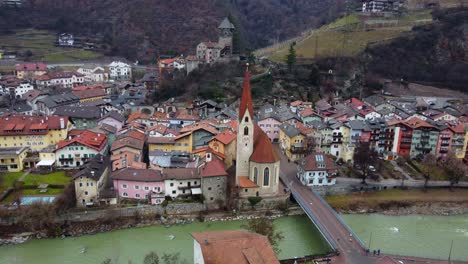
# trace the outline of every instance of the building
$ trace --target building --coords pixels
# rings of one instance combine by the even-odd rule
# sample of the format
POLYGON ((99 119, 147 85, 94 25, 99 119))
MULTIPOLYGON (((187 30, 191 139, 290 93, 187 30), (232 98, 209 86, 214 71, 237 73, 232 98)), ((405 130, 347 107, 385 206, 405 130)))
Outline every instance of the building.
POLYGON ((62 33, 58 35, 57 40, 57 44, 58 46, 67 47, 73 47, 75 42, 74 35, 69 33, 62 33))
POLYGON ((87 130, 79 131, 77 133, 73 133, 74 135, 65 140, 58 142, 56 152, 56 165, 62 167, 79 167, 91 159, 98 154, 105 155, 107 154, 108 147, 107 142, 107 136, 104 134, 95 133, 87 130))
POLYGON ((142 169, 146 169, 147 168, 147 164, 143 162, 142 163, 142 159, 141 155, 133 153, 134 152, 121 152, 123 153, 116 154, 111 156, 112 167, 112 171, 118 170, 126 168, 142 169))
POLYGON ((197 57, 193 55, 188 55, 190 56, 187 56, 185 60, 186 60, 186 69, 187 75, 194 70, 198 68, 200 62, 197 57))
POLYGON ((108 190, 106 190, 110 182, 109 176, 110 166, 109 156, 98 154, 92 158, 89 162, 85 164, 83 169, 73 175, 73 179, 75 187, 75 192, 77 204, 77 207, 91 206, 103 203, 108 203, 109 196, 105 195, 108 190))
POLYGON ((73 127, 77 129, 88 129, 93 128, 97 126, 97 121, 101 116, 101 111, 98 107, 94 106, 82 107, 84 106, 60 106, 55 110, 54 115, 67 116, 69 117, 73 124, 73 127))
POLYGON ((27 153, 29 149, 28 147, 11 147, 3 148, 4 147, 0 148, 0 171, 16 172, 20 172, 24 169, 24 165, 23 163, 27 155, 27 153))
POLYGON ((395 136, 397 143, 393 145, 396 146, 396 153, 403 156, 408 155, 413 158, 420 155, 424 155, 428 153, 432 153, 433 155, 437 155, 437 150, 439 135, 439 131, 432 125, 427 122, 420 119, 416 117, 414 117, 405 121, 399 122, 398 125, 399 129, 396 131, 395 136))
POLYGON ((196 55, 198 60, 204 63, 209 64, 216 62, 221 56, 221 51, 223 47, 221 46, 217 43, 208 41, 209 42, 201 42, 201 43, 197 45, 196 51, 196 55))
POLYGON ((116 128, 117 131, 121 130, 125 122, 125 118, 122 115, 115 111, 111 111, 109 112, 98 120, 98 125, 102 125, 105 124, 113 127, 116 128))
POLYGON ((47 73, 47 65, 43 63, 27 63, 23 64, 19 64, 15 65, 15 74, 18 79, 33 79, 33 78, 47 73))
POLYGON ((225 129, 225 130, 214 137, 209 143, 209 148, 218 153, 222 154, 224 162, 227 168, 230 168, 234 163, 236 156, 236 140, 237 136, 235 132, 233 132, 229 129, 225 129))
POLYGON ((80 103, 83 103, 92 101, 103 100, 106 95, 107 97, 107 93, 105 89, 99 88, 91 88, 89 89, 80 90, 76 91, 72 91, 72 93, 80 99, 80 103))
POLYGON ((120 198, 141 200, 150 202, 152 204, 160 204, 164 201, 165 193, 165 188, 164 179, 161 171, 142 169, 125 168, 125 169, 114 171, 110 174, 113 181, 114 190, 116 190, 120 198))
POLYGON ((76 71, 79 73, 83 75, 84 77, 84 82, 87 83, 101 83, 109 81, 109 72, 106 71, 103 67, 96 65, 86 65, 81 67, 76 71))
POLYGON ((206 164, 200 168, 201 180, 201 185, 203 196, 205 197, 204 202, 207 209, 220 209, 226 205, 227 193, 227 181, 228 173, 226 172, 224 163, 219 159, 215 156, 210 153, 206 153, 206 164))
POLYGON ((290 160, 294 161, 303 158, 307 150, 307 137, 300 130, 293 126, 287 123, 283 123, 285 124, 280 125, 280 136, 279 140, 281 149, 286 155, 290 160))
POLYGON ((398 11, 400 5, 400 1, 398 0, 364 0, 362 4, 362 12, 365 13, 376 13, 389 12, 393 12, 398 11))
POLYGON ((0 94, 2 95, 6 95, 13 96, 16 98, 20 98, 25 94, 30 91, 34 90, 34 86, 28 81, 19 79, 14 75, 6 75, 4 76, 0 76, 0 94))
POLYGON ((36 85, 40 88, 56 87, 61 88, 71 88, 78 85, 83 84, 84 80, 84 75, 75 72, 69 71, 54 71, 35 77, 36 85))
POLYGON ((113 62, 108 65, 108 66, 110 73, 110 78, 113 80, 131 80, 132 74, 132 69, 130 65, 126 63, 119 61, 113 61, 113 62))
POLYGON ((30 147, 31 150, 36 151, 40 150, 50 145, 55 145, 60 141, 66 138, 71 125, 67 117, 55 116, 48 117, 38 116, 14 115, 8 114, 0 117, 0 148, 17 147, 30 147))
POLYGON ((199 173, 197 168, 166 168, 161 171, 165 181, 165 192, 166 196, 170 196, 175 199, 176 198, 186 198, 195 196, 199 196, 202 194, 201 189, 201 177, 199 173))
POLYGON ((235 27, 227 17, 220 23, 218 27, 219 31, 219 36, 218 43, 220 47, 221 45, 221 54, 224 55, 231 55, 233 52, 233 35, 235 28, 235 27))
POLYGON ((276 264, 280 263, 276 256, 274 251, 269 242, 267 237, 254 233, 238 230, 227 230, 223 231, 212 231, 192 233, 192 237, 194 238, 194 264, 217 264, 221 263, 226 264, 262 264, 260 263, 276 264))
POLYGON ((253 118, 254 114, 250 85, 250 72, 246 70, 243 90, 239 108, 238 131, 237 135, 236 172, 236 185, 238 189, 240 197, 259 196, 274 196, 278 194, 279 188, 279 179, 280 165, 279 158, 273 147, 272 143, 268 137, 255 122, 253 118))
POLYGON ((43 115, 48 116, 52 115, 58 107, 65 106, 73 106, 79 104, 80 99, 76 96, 71 93, 63 93, 65 94, 60 94, 49 96, 40 96, 35 100, 35 104, 36 110, 39 114, 43 115))
POLYGON ((310 186, 322 186, 333 185, 337 182, 335 178, 337 175, 338 169, 334 162, 330 157, 325 155, 321 153, 312 153, 299 161, 298 166, 297 178, 300 180, 303 185, 310 186))
POLYGON ((181 134, 175 137, 165 137, 167 136, 160 137, 149 136, 148 140, 148 147, 150 152, 158 150, 165 152, 178 151, 192 153, 192 133, 188 132, 188 133, 181 134))

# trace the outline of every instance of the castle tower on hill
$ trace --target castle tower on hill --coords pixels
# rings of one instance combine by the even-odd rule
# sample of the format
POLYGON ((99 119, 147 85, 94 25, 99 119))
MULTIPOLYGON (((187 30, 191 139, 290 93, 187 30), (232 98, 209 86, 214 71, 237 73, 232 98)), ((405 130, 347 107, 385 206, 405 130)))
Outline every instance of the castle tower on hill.
POLYGON ((225 18, 218 27, 219 31, 219 36, 218 43, 222 48, 222 54, 232 54, 233 40, 233 34, 235 29, 234 25, 230 22, 228 18, 225 18))
POLYGON ((278 194, 280 165, 279 158, 271 142, 268 137, 255 122, 253 106, 251 95, 250 82, 250 72, 247 70, 245 74, 242 94, 239 111, 236 157, 236 184, 238 188, 240 197, 259 196, 274 196, 278 194))

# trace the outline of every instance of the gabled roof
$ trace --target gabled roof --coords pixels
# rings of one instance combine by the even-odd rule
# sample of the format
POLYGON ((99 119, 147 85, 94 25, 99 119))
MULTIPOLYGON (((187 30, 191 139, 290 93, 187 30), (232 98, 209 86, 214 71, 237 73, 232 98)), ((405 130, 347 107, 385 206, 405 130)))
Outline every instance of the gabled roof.
POLYGON ((212 156, 212 160, 206 163, 201 169, 201 176, 204 177, 210 177, 227 176, 228 174, 225 169, 224 164, 222 161, 215 156, 212 156))
POLYGON ((76 96, 81 99, 84 99, 98 97, 102 97, 108 94, 106 92, 104 89, 96 88, 94 89, 88 89, 84 90, 72 91, 72 93, 76 96))
POLYGON ((67 117, 73 118, 92 119, 96 120, 100 118, 101 116, 101 109, 95 106, 86 107, 78 106, 71 106, 67 105, 65 106, 60 106, 55 110, 54 115, 69 116, 67 117))
POLYGON ((234 26, 227 17, 223 19, 223 20, 218 27, 220 29, 232 29, 236 28, 234 26))
POLYGON ((218 140, 219 141, 225 145, 226 145, 233 141, 237 137, 236 133, 233 132, 229 129, 227 129, 225 130, 214 137, 214 139, 218 140))
POLYGON ((300 130, 299 130, 293 126, 287 123, 283 123, 285 124, 280 125, 280 130, 282 131, 290 138, 297 136, 301 134, 300 130))
POLYGON ((193 238, 197 241, 201 248, 205 264, 216 264, 220 263, 227 264, 280 264, 269 242, 267 237, 258 234, 239 230, 225 231, 211 231, 196 233, 192 233, 193 238))
POLYGON ((244 80, 244 84, 239 109, 239 119, 242 119, 246 111, 248 110, 250 115, 253 116, 254 112, 253 111, 253 105, 251 96, 250 81, 250 72, 247 70, 245 73, 244 80))
POLYGON ((404 124, 409 127, 413 129, 417 129, 423 127, 429 128, 433 128, 434 127, 430 124, 424 121, 419 118, 415 117, 414 117, 400 123, 404 124))
POLYGON ((125 117, 118 113, 119 112, 113 111, 111 111, 109 112, 101 118, 100 117, 99 121, 103 120, 107 118, 111 118, 117 121, 122 123, 125 122, 125 117))
POLYGON ((107 155, 105 156, 101 154, 97 154, 88 162, 84 164, 84 168, 80 170, 80 171, 73 175, 73 179, 75 179, 79 177, 87 177, 92 179, 96 181, 99 181, 105 170, 109 167, 110 163, 109 158, 107 155))
POLYGON ((254 151, 250 157, 250 161, 261 163, 274 163, 280 160, 270 140, 263 130, 255 124, 254 131, 254 151))
POLYGON ((11 114, 7 114, 0 117, 0 135, 32 135, 47 134, 49 130, 54 129, 58 130, 62 129, 66 129, 68 126, 69 118, 62 116, 52 116, 48 117, 38 116, 31 116, 11 114))
POLYGON ((200 178, 200 176, 197 168, 166 168, 161 171, 161 172, 165 180, 166 179, 175 179, 179 180, 186 179, 196 179, 200 178))
POLYGON ((77 135, 70 139, 63 140, 59 142, 58 141, 57 150, 58 150, 70 145, 75 144, 80 144, 95 150, 100 151, 106 147, 107 143, 107 137, 105 134, 95 133, 88 130, 84 130, 80 132, 77 135))
POLYGON ((159 182, 164 180, 163 176, 160 171, 155 170, 141 169, 125 168, 111 173, 111 178, 115 180, 137 181, 140 182, 159 182))
POLYGON ((116 140, 112 143, 111 150, 112 151, 114 151, 124 147, 129 147, 138 150, 143 151, 144 141, 129 137, 125 137, 127 138, 124 138, 116 140))
POLYGON ((328 156, 324 154, 320 153, 313 153, 303 158, 299 163, 299 164, 303 169, 305 171, 315 171, 319 170, 324 171, 335 170, 338 168, 337 167, 332 159, 328 156))

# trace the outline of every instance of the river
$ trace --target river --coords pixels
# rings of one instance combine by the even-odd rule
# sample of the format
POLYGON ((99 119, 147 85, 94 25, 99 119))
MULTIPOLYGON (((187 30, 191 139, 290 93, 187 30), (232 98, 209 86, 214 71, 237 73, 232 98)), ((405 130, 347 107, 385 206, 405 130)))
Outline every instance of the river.
MULTIPOLYGON (((49 264, 78 263, 100 263, 107 258, 119 261, 115 263, 126 263, 130 260, 134 263, 142 263, 143 256, 152 250, 159 254, 180 252, 182 258, 193 264, 193 240, 190 236, 190 232, 212 230, 239 229, 244 221, 232 221, 228 222, 208 222, 174 226, 169 228, 159 226, 122 230, 74 238, 32 240, 20 245, 0 247, 0 264, 22 263, 49 264), (87 248, 86 253, 80 253, 83 247, 87 248), (169 236, 176 236, 172 241, 169 236)), ((342 215, 343 219, 347 222, 358 236, 367 244, 372 231, 371 247, 375 250, 379 248, 385 253, 447 259, 451 242, 453 239, 452 259, 468 261, 468 215, 450 216, 390 216, 375 214, 369 215, 342 215)), ((274 223, 278 230, 282 232, 285 237, 280 244, 281 251, 279 255, 279 259, 322 253, 330 250, 315 228, 306 216, 289 216, 276 219, 274 223)))
POLYGON ((371 241, 371 249, 380 249, 385 253, 423 257, 442 259, 448 259, 452 240, 453 244, 451 256, 453 260, 459 260, 468 261, 468 215, 446 216, 427 216, 419 215, 397 216, 389 216, 377 214, 363 215, 365 214, 355 214, 353 215, 342 215, 343 219, 349 225, 359 238, 369 246, 369 241, 371 241))
MULTIPOLYGON (((186 263, 193 263, 193 240, 190 233, 202 231, 213 230, 240 229, 244 221, 232 221, 228 222, 214 222, 196 223, 184 225, 178 225, 168 228, 161 226, 128 229, 73 238, 32 240, 20 245, 0 247, 0 264, 26 263, 45 264, 86 263, 102 263, 106 258, 110 258, 119 263, 127 264, 129 260, 137 264, 141 263, 145 255, 151 251, 157 252, 160 256, 164 253, 173 253, 180 252, 182 259, 189 261, 186 263), (83 247, 87 248, 86 253, 80 253, 83 247), (169 238, 175 236, 173 240, 169 238)), ((281 251, 279 255, 280 259, 323 253, 329 250, 328 246, 315 227, 305 216, 289 216, 273 220, 277 230, 282 232, 285 238, 280 243, 281 251)))

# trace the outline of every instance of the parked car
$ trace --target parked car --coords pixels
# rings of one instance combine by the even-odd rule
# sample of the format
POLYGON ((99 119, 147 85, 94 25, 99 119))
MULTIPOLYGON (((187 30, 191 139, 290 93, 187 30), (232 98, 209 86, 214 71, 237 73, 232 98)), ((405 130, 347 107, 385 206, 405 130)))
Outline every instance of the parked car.
POLYGON ((376 172, 376 170, 374 166, 371 165, 368 167, 369 171, 374 172, 376 172))

